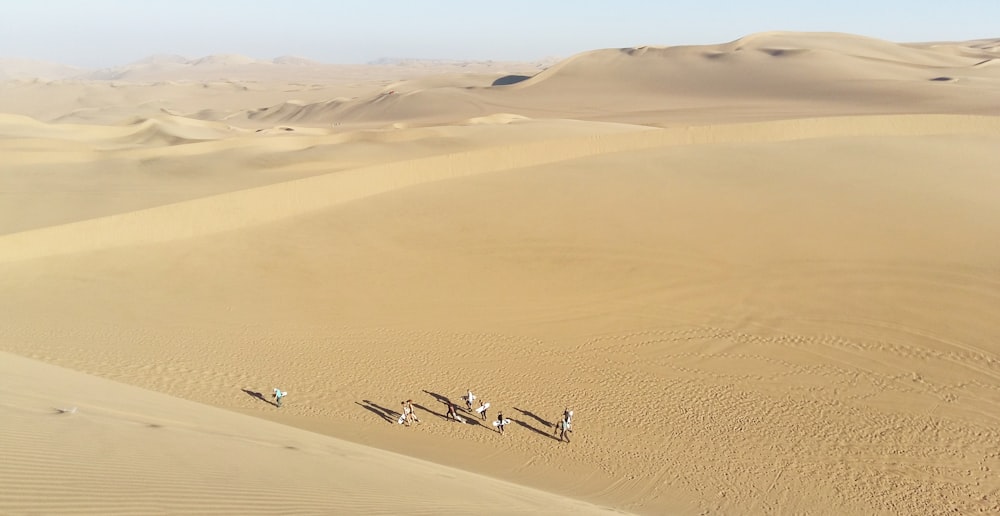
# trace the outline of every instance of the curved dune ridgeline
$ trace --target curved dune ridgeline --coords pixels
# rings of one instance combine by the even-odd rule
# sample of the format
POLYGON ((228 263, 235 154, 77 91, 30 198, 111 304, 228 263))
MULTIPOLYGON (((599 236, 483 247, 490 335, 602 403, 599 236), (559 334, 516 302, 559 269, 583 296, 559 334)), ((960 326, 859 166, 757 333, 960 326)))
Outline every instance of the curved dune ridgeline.
POLYGON ((423 183, 476 174, 495 172, 598 155, 678 145, 773 142, 825 137, 854 136, 887 136, 953 134, 1000 135, 1000 118, 956 115, 886 115, 882 116, 821 118, 649 130, 500 147, 429 157, 324 175, 174 204, 0 237, 0 263, 115 247, 170 241, 237 229, 303 214, 337 204, 423 183))

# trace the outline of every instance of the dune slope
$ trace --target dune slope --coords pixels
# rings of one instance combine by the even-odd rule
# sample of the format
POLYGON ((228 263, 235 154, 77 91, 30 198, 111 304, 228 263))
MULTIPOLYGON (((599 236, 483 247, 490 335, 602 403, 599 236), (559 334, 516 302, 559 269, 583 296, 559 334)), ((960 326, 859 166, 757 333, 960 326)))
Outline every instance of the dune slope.
POLYGON ((0 407, 4 428, 0 446, 4 460, 0 466, 0 512, 6 514, 69 513, 130 514, 141 513, 258 514, 402 513, 427 514, 481 513, 486 514, 622 514, 547 493, 233 413, 5 354, 0 359, 0 388, 4 400, 0 407))
MULTIPOLYGON (((820 506, 849 512, 886 513, 950 507, 987 512, 996 506, 995 457, 998 369, 994 317, 1000 296, 995 235, 996 135, 836 136, 790 142, 742 142, 656 147, 421 183, 290 217, 270 218, 231 230, 42 254, 3 264, 4 312, 12 317, 1 337, 13 351, 184 397, 236 409, 637 512, 656 513, 685 505, 708 511, 809 511, 820 506), (481 426, 444 422, 439 397, 456 400, 469 386, 519 423, 502 440, 481 426), (280 383, 296 394, 279 415, 240 389, 280 383), (577 434, 570 446, 550 438, 551 424, 567 404, 577 409, 577 434), (386 423, 404 398, 413 398, 428 421, 413 430, 386 423)), ((81 232, 68 225, 22 235, 46 235, 81 232)))

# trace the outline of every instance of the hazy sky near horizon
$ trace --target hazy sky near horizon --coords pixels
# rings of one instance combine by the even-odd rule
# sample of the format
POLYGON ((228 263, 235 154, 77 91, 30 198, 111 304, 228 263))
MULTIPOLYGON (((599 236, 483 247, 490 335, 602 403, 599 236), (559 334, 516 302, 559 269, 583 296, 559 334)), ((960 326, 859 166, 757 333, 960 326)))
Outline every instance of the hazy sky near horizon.
POLYGON ((639 0, 508 0, 501 2, 431 0, 0 0, 0 57, 35 59, 87 67, 119 66, 155 54, 175 54, 193 58, 214 54, 240 54, 263 59, 292 55, 333 63, 362 63, 381 58, 531 60, 549 57, 566 57, 586 50, 644 45, 719 44, 752 33, 774 30, 846 32, 900 42, 1000 38, 1000 0, 844 0, 820 3, 811 0, 699 1, 639 0))

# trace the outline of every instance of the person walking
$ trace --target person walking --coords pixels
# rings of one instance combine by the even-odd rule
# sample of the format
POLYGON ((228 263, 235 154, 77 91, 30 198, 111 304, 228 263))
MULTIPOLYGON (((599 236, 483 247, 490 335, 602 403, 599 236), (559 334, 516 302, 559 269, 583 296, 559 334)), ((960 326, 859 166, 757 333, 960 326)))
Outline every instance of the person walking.
POLYGON ((569 434, 572 430, 571 429, 573 411, 566 408, 564 412, 562 420, 557 425, 556 432, 558 432, 560 442, 564 441, 570 443, 569 434))
POLYGON ((467 405, 467 407, 468 411, 472 411, 473 407, 473 402, 476 398, 476 396, 472 393, 471 389, 469 389, 465 398, 467 405))
POLYGON ((498 412, 498 418, 496 424, 499 433, 502 435, 504 434, 504 430, 505 422, 502 412, 498 412))
POLYGON ((418 424, 422 421, 416 416, 412 403, 412 399, 410 399, 405 402, 405 406, 411 422, 415 420, 418 424))
POLYGON ((457 422, 465 423, 464 419, 460 417, 457 413, 457 409, 455 405, 451 401, 446 401, 447 409, 447 418, 457 422))
POLYGON ((275 404, 279 409, 282 405, 282 398, 287 395, 287 392, 284 392, 277 388, 275 388, 273 392, 272 396, 275 400, 275 404))
POLYGON ((487 420, 487 414, 489 406, 489 403, 484 403, 481 399, 480 402, 480 406, 477 410, 480 414, 482 420, 487 420))
POLYGON ((411 423, 410 410, 407 405, 406 401, 401 401, 401 409, 400 416, 398 420, 398 424, 402 424, 408 427, 411 423))

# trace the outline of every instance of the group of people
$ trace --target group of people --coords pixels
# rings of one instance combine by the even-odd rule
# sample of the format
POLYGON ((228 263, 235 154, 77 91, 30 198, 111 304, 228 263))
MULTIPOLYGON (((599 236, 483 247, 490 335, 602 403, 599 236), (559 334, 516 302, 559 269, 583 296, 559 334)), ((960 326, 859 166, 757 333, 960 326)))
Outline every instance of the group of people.
MULTIPOLYGON (((474 403, 478 397, 469 389, 463 398, 466 403, 466 408, 469 413, 474 411, 479 414, 480 418, 485 422, 488 418, 488 410, 491 403, 479 399, 477 408, 473 409, 474 403)), ((554 436, 558 434, 560 442, 564 440, 568 443, 571 430, 571 426, 573 411, 567 408, 564 411, 561 421, 555 425, 554 436)), ((443 402, 446 406, 446 419, 458 422, 465 423, 465 419, 458 414, 458 410, 455 404, 449 399, 444 399, 443 402)), ((492 424, 502 436, 505 431, 505 426, 511 423, 510 419, 504 417, 501 410, 492 424)), ((403 416, 400 418, 406 417, 407 413, 404 408, 403 416)), ((410 407, 409 414, 412 414, 412 407, 410 407)))
MULTIPOLYGON (((573 411, 566 407, 560 421, 554 425, 554 436, 558 435, 560 442, 564 441, 568 443, 571 430, 573 411)), ((414 422, 420 423, 421 421, 416 415, 413 406, 413 399, 401 401, 401 412, 397 424, 409 426, 414 422)), ((447 405, 446 418, 458 422, 465 423, 465 419, 458 414, 457 409, 454 403, 447 399, 443 402, 447 405)), ((512 421, 504 417, 502 412, 498 412, 497 420, 492 424, 502 436, 504 433, 504 427, 512 421)), ((483 421, 487 420, 490 403, 479 400, 478 406, 475 410, 483 421)), ((468 412, 473 412, 473 403, 477 398, 470 389, 464 397, 468 412)), ((272 396, 275 400, 276 406, 280 408, 282 404, 281 399, 288 394, 275 387, 272 396)))
POLYGON ((409 427, 414 421, 420 424, 421 420, 417 417, 413 408, 412 399, 411 399, 401 402, 402 408, 400 417, 397 424, 404 424, 409 427))
MULTIPOLYGON (((479 400, 478 406, 475 410, 483 421, 488 420, 488 410, 491 403, 479 400)), ((493 424, 497 429, 500 434, 504 434, 504 425, 509 424, 509 420, 505 420, 501 411, 497 419, 493 424)), ((466 401, 467 411, 473 412, 473 403, 477 398, 470 388, 464 398, 466 401)), ((449 412, 455 412, 454 404, 448 400, 449 412)), ((457 413, 454 415, 457 417, 457 413)))

